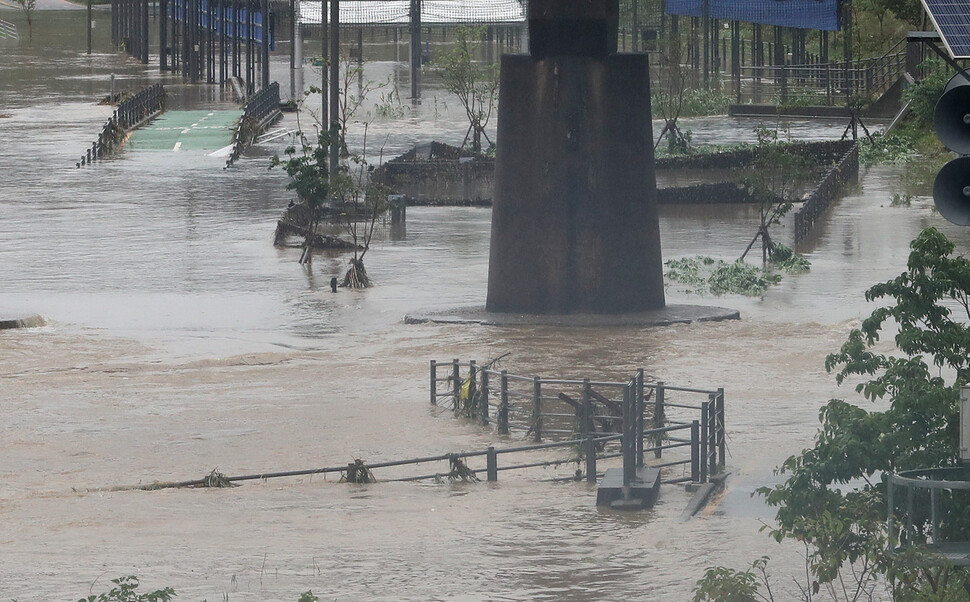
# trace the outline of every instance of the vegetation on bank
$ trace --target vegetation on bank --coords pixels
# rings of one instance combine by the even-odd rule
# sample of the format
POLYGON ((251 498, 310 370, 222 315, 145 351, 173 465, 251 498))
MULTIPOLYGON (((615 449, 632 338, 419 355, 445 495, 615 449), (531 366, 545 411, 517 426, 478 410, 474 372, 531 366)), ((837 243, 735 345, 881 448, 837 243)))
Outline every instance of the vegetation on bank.
MULTIPOLYGON (((932 535, 928 522, 914 521, 915 536, 904 542, 886 524, 886 474, 907 470, 959 466, 959 388, 970 380, 970 260, 954 254, 955 245, 936 229, 927 228, 912 243, 906 270, 895 278, 869 288, 865 299, 881 305, 853 331, 839 350, 826 357, 825 366, 839 384, 858 382, 853 390, 875 408, 833 398, 819 412, 820 427, 811 446, 787 459, 777 470, 786 481, 757 491, 776 512, 775 523, 762 527, 778 542, 789 540, 805 547, 805 575, 783 579, 798 586, 795 595, 778 596, 778 584, 773 592, 764 557, 744 571, 713 566, 696 585, 694 602, 713 600, 818 600, 821 591, 833 600, 955 601, 969 599, 965 586, 970 580, 970 569, 956 567, 919 544, 932 535), (877 352, 878 343, 890 335, 896 347, 890 354, 877 352)), ((970 496, 948 491, 940 529, 952 541, 970 540, 970 496)))
MULTIPOLYGON (((103 593, 82 598, 77 602, 171 602, 177 595, 173 588, 168 587, 150 592, 138 592, 140 582, 137 576, 125 576, 110 580, 114 585, 111 589, 103 593)), ((296 602, 319 602, 320 598, 308 590, 300 595, 296 602)))

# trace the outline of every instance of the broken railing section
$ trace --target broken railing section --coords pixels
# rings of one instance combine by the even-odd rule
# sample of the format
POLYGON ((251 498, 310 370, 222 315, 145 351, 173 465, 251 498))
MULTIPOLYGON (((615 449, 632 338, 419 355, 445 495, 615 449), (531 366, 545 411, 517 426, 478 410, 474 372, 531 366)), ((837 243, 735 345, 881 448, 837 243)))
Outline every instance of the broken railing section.
POLYGON ((226 168, 231 167, 245 149, 252 145, 255 140, 264 129, 281 116, 280 107, 279 83, 273 83, 251 96, 244 106, 243 113, 237 124, 232 143, 232 148, 226 163, 226 168))
POLYGON ((79 168, 116 151, 124 144, 128 132, 136 128, 146 121, 156 116, 164 110, 166 96, 166 92, 161 84, 154 84, 141 90, 118 104, 112 116, 103 127, 96 140, 75 165, 79 168))
POLYGON ((499 434, 521 434, 538 445, 545 439, 558 439, 581 448, 580 456, 586 461, 586 480, 595 481, 597 460, 633 455, 631 465, 661 468, 683 467, 684 476, 669 476, 664 483, 703 482, 724 469, 726 448, 724 421, 724 390, 670 386, 662 382, 645 382, 642 368, 627 381, 566 380, 522 376, 456 359, 448 362, 430 361, 430 402, 436 405, 450 403, 455 412, 486 425, 494 424, 499 434), (627 433, 633 438, 624 442, 627 433), (653 456, 648 465, 644 459, 653 456))

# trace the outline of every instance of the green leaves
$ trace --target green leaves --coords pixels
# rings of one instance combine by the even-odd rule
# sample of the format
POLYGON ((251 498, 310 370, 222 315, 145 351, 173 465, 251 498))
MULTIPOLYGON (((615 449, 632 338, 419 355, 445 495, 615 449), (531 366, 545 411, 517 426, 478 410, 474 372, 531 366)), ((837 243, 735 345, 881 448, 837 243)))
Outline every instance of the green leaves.
POLYGON ((172 588, 166 588, 148 593, 137 593, 136 591, 139 586, 139 579, 135 576, 118 577, 110 581, 116 585, 108 592, 79 599, 78 602, 169 602, 177 595, 172 588))

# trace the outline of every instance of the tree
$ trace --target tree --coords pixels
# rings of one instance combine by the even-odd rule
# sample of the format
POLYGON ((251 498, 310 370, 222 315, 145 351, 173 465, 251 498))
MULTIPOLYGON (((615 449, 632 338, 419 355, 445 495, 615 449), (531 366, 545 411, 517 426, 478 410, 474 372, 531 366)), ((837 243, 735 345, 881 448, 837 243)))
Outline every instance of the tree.
POLYGON ((659 85, 652 93, 652 104, 665 122, 655 144, 655 150, 666 135, 668 142, 668 149, 671 153, 678 152, 688 152, 690 148, 690 132, 683 132, 678 125, 678 120, 683 110, 688 86, 688 70, 682 65, 683 49, 679 33, 670 32, 665 45, 666 50, 660 53, 659 58, 660 70, 659 85))
MULTIPOLYGON (((769 227, 778 224, 783 216, 791 210, 801 186, 811 179, 814 172, 809 161, 797 152, 789 145, 778 141, 778 130, 758 127, 755 131, 759 143, 754 164, 743 181, 751 197, 757 202, 759 210, 759 229, 740 258, 742 262, 759 237, 762 243, 762 262, 775 258, 776 250, 783 248, 776 245, 769 234, 769 227)), ((788 255, 781 260, 791 258, 791 251, 784 246, 784 252, 788 255)))
POLYGON ((320 218, 321 210, 330 196, 331 182, 328 160, 330 142, 336 134, 336 128, 329 131, 319 131, 315 145, 311 143, 302 131, 295 132, 298 145, 288 146, 284 152, 288 158, 284 160, 277 156, 272 157, 270 168, 282 166, 291 180, 287 184, 286 189, 295 191, 300 199, 307 207, 308 220, 303 249, 299 262, 308 264, 312 263, 312 242, 320 218))
POLYGON ((493 145, 485 129, 495 108, 498 88, 497 70, 495 64, 484 64, 474 61, 472 57, 481 45, 478 41, 484 33, 484 27, 463 27, 458 28, 455 42, 451 49, 437 54, 435 58, 436 71, 442 79, 444 88, 457 97, 463 108, 470 125, 460 147, 464 149, 471 135, 472 151, 479 155, 482 151, 482 137, 491 145, 493 145))
MULTIPOLYGON (((864 378, 854 389, 868 401, 888 401, 886 410, 870 410, 835 398, 820 410, 821 427, 812 447, 787 459, 778 471, 789 476, 782 484, 757 491, 778 511, 771 536, 778 541, 789 539, 806 544, 810 593, 824 587, 834 600, 863 600, 879 581, 885 584, 895 600, 951 599, 968 577, 966 571, 939 561, 931 562, 916 549, 901 557, 887 552, 896 545, 895 534, 887 532, 884 473, 912 469, 952 466, 958 463, 958 392, 970 374, 970 261, 954 254, 955 245, 937 230, 928 227, 912 243, 906 271, 894 279, 870 287, 865 299, 884 303, 851 332, 839 351, 826 357, 826 369, 835 373, 839 385, 851 378, 864 378), (882 354, 872 350, 883 334, 895 328, 896 354, 882 354)), ((970 505, 953 498, 949 515, 943 520, 945 532, 957 539, 970 537, 970 505)))
POLYGON ((21 8, 25 15, 28 26, 28 37, 29 41, 32 41, 32 20, 33 14, 36 8, 36 0, 14 0, 15 4, 21 8))

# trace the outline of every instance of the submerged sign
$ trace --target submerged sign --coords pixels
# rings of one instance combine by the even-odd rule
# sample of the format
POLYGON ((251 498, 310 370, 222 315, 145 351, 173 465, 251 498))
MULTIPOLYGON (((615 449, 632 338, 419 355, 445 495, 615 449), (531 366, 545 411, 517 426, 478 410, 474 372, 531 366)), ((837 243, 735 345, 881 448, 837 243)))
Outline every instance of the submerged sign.
MULTIPOLYGON (((751 23, 808 29, 835 31, 839 30, 839 0, 708 0, 710 18, 733 20, 751 23)), ((702 17, 702 0, 666 0, 666 10, 667 14, 702 17)))

